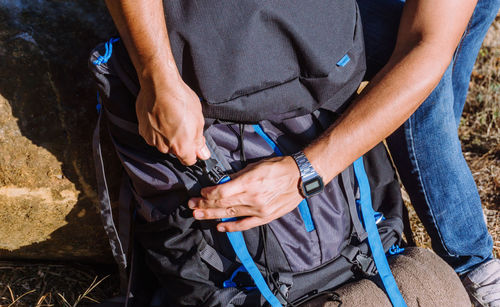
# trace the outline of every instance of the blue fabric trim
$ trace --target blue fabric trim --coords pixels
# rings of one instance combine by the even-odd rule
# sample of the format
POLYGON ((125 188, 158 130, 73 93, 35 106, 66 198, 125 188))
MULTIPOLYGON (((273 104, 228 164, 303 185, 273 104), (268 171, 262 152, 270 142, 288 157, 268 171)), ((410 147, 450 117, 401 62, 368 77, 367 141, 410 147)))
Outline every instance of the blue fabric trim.
POLYGON ((344 67, 350 60, 350 56, 349 58, 348 54, 346 54, 335 64, 340 67, 344 67))
POLYGON ((374 218, 375 213, 372 206, 371 196, 371 192, 367 175, 364 168, 363 157, 361 157, 354 162, 354 170, 360 191, 360 201, 362 217, 368 236, 368 241, 374 260, 376 266, 388 296, 390 299, 393 306, 400 307, 405 307, 407 306, 399 290, 388 263, 374 218))
POLYGON ((274 141, 264 132, 260 126, 261 125, 252 125, 256 133, 260 135, 273 150, 278 156, 283 156, 283 154, 278 147, 274 141))
POLYGON ((105 54, 101 56, 99 56, 96 60, 92 62, 95 65, 100 65, 103 63, 107 63, 111 56, 113 51, 113 43, 119 41, 119 38, 110 38, 105 44, 105 54))
MULTIPOLYGON (((307 199, 303 199, 298 205, 299 211, 304 222, 304 225, 307 232, 310 232, 316 229, 312 218, 307 199)), ((263 130, 259 125, 252 125, 256 133, 263 138, 274 151, 277 156, 283 156, 283 154, 280 150, 277 145, 263 130)))
POLYGON ((303 199, 299 205, 298 204, 299 211, 304 222, 304 225, 307 232, 311 232, 311 231, 315 230, 315 228, 309 208, 309 206, 306 199, 303 199))

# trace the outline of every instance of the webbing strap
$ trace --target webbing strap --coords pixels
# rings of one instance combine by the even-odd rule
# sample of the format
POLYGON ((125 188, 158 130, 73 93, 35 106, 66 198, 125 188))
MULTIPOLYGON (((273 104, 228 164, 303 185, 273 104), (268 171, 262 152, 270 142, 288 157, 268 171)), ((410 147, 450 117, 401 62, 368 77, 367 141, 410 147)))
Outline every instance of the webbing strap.
POLYGON ((120 237, 113 221, 113 216, 107 183, 102 155, 100 139, 100 128, 102 113, 102 109, 99 114, 95 130, 93 136, 93 154, 96 173, 96 177, 98 192, 99 207, 101 219, 106 233, 108 237, 113 256, 119 267, 120 275, 122 281, 126 280, 126 275, 127 261, 122 244, 121 245, 120 237))
MULTIPOLYGON (((231 244, 237 256, 255 283, 256 286, 262 295, 269 303, 273 307, 280 307, 282 306, 280 302, 277 298, 271 291, 267 284, 248 251, 243 235, 240 231, 235 232, 228 232, 226 233, 231 244)), ((223 218, 222 221, 225 222, 237 220, 234 218, 223 218)))
MULTIPOLYGON (((239 231, 235 232, 227 232, 226 234, 235 253, 238 258, 251 277, 261 294, 269 303, 273 307, 277 307, 282 306, 280 302, 270 289, 265 280, 248 251, 242 232, 239 231)), ((215 149, 215 143, 210 142, 211 138, 207 133, 205 137, 207 141, 207 146, 211 149, 211 153, 218 162, 219 167, 225 171, 229 170, 223 165, 225 164, 224 157, 218 155, 215 149)), ((218 184, 222 184, 230 181, 230 176, 225 176, 218 184)), ((235 221, 237 218, 221 218, 223 222, 235 221)))
MULTIPOLYGON (((298 206, 299 211, 304 222, 304 225, 307 232, 310 232, 316 229, 315 228, 312 218, 307 199, 303 199, 298 206)), ((274 151, 277 156, 283 156, 283 154, 280 150, 277 145, 263 130, 260 125, 252 125, 256 133, 264 139, 274 151)))
POLYGON ((349 173, 351 167, 349 167, 341 173, 341 177, 345 192, 349 209, 351 220, 353 223, 353 228, 360 242, 365 240, 367 238, 367 234, 361 223, 360 219, 356 205, 354 190, 353 191, 351 177, 349 173))
POLYGON ((387 294, 393 306, 398 307, 405 307, 407 306, 398 288, 389 266, 374 218, 375 213, 372 206, 370 186, 363 162, 363 157, 361 157, 353 163, 356 179, 357 179, 360 191, 360 197, 359 201, 361 208, 361 212, 363 220, 368 236, 368 241, 374 260, 376 266, 387 294))

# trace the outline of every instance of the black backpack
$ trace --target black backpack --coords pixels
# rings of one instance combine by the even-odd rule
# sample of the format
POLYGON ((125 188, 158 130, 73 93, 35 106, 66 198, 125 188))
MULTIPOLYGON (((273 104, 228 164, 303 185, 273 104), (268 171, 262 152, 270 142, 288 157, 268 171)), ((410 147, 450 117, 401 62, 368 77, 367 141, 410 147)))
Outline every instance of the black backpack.
MULTIPOLYGON (((139 88, 135 71, 121 42, 115 38, 93 50, 90 64, 102 101, 101 114, 105 114, 113 142, 127 174, 122 187, 120 219, 128 226, 128 211, 136 215, 133 228, 120 225, 120 235, 114 226, 100 152, 99 121, 94 137, 94 150, 103 223, 110 238, 113 253, 121 269, 144 274, 144 268, 131 270, 128 250, 135 250, 164 289, 155 293, 160 305, 185 306, 257 306, 272 303, 251 271, 226 234, 217 232, 214 221, 195 221, 186 203, 189 198, 198 195, 201 187, 216 184, 227 174, 238 171, 248 163, 279 154, 289 155, 302 149, 332 124, 346 106, 361 80, 365 69, 361 27, 355 1, 287 1, 286 5, 273 1, 169 1, 164 7, 173 54, 183 79, 200 97, 207 123, 205 135, 215 163, 209 169, 202 161, 191 167, 183 166, 173 155, 164 155, 146 144, 138 134, 134 103, 139 88), (130 244, 132 236, 136 244, 130 244)), ((357 162, 358 172, 351 166, 327 184, 323 193, 309 199, 306 212, 299 208, 268 224, 242 233, 242 240, 266 288, 281 305, 295 305, 361 276, 374 276, 377 272, 367 239, 368 235, 360 218, 360 175, 369 181, 368 192, 384 253, 400 243, 403 229, 401 196, 398 182, 384 146, 380 144, 357 162)), ((138 304, 144 290, 132 290, 138 304)))

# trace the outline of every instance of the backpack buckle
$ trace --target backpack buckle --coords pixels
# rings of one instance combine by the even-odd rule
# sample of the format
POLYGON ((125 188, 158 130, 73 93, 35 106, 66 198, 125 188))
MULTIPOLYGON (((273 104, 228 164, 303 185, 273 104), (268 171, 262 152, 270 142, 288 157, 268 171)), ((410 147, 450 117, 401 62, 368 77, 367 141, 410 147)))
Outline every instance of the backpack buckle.
POLYGON ((361 272, 363 275, 368 277, 376 275, 378 273, 373 259, 372 257, 365 254, 357 247, 352 245, 348 245, 342 250, 341 255, 345 257, 348 262, 353 264, 357 270, 361 272))
POLYGON ((364 254, 360 253, 358 253, 355 258, 354 263, 361 272, 366 276, 373 276, 377 274, 378 273, 373 258, 364 254))
POLYGON ((276 296, 277 298, 283 306, 287 306, 288 303, 287 300, 289 296, 290 289, 292 288, 293 284, 293 275, 289 273, 281 273, 275 272, 274 274, 273 272, 273 277, 277 282, 278 289, 275 288, 276 296))
POLYGON ((218 160, 212 157, 210 159, 204 160, 201 161, 202 165, 203 171, 207 176, 210 181, 214 184, 219 184, 228 181, 229 177, 226 173, 224 169, 218 160))

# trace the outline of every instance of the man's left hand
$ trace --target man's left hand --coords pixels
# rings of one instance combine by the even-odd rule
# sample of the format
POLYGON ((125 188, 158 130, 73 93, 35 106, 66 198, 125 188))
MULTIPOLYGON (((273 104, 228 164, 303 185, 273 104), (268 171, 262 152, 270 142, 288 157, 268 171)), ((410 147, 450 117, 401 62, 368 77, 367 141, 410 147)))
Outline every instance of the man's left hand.
POLYGON ((193 216, 198 220, 240 217, 245 217, 235 221, 218 223, 217 229, 222 232, 226 231, 230 232, 247 230, 254 227, 266 224, 282 216, 296 208, 303 198, 299 192, 298 185, 300 174, 293 158, 288 156, 266 159, 249 165, 237 173, 233 174, 230 181, 219 185, 208 187, 202 189, 200 198, 189 199, 188 206, 194 210, 193 216))

